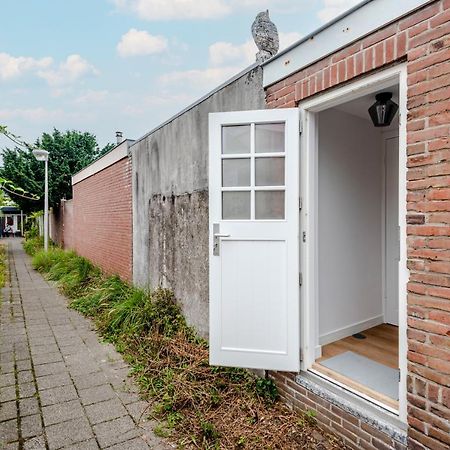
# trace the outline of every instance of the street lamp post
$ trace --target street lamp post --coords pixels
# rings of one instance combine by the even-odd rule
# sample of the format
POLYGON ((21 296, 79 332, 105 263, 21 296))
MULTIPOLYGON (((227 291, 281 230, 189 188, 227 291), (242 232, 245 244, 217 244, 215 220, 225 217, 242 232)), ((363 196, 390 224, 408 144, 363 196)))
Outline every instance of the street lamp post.
POLYGON ((45 161, 45 185, 44 208, 44 251, 48 251, 48 236, 49 232, 48 221, 49 217, 48 216, 48 162, 49 152, 45 150, 41 149, 35 149, 32 153, 38 161, 45 161))

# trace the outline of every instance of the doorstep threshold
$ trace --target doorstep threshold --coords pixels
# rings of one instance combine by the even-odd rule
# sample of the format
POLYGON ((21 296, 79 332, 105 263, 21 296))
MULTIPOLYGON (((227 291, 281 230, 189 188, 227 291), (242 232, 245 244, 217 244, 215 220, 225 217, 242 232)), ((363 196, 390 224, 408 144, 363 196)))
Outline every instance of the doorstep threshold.
POLYGON ((389 411, 398 416, 399 406, 399 402, 364 385, 340 373, 326 367, 318 363, 314 363, 310 371, 323 378, 367 400, 389 411))
POLYGON ((407 425, 399 419, 397 415, 371 402, 324 378, 320 374, 309 372, 301 372, 296 376, 295 380, 299 385, 323 399, 340 408, 383 433, 384 433, 402 444, 407 445, 407 425))

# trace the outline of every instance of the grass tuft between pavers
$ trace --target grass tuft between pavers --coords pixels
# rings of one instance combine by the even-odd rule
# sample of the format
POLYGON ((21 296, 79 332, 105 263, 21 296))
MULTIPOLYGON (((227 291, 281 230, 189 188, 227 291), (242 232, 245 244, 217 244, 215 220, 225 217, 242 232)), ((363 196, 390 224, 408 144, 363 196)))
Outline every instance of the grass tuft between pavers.
POLYGON ((5 286, 7 270, 7 247, 4 243, 0 243, 0 287, 4 287, 5 286))
POLYGON ((243 369, 210 366, 208 360, 208 344, 187 325, 180 308, 170 290, 160 288, 148 291, 132 287, 116 276, 106 276, 90 262, 71 251, 64 251, 58 248, 52 248, 47 252, 37 251, 33 258, 33 266, 51 280, 55 281, 61 290, 71 301, 70 306, 94 320, 98 330, 105 339, 112 342, 130 365, 132 374, 140 387, 141 393, 152 405, 151 415, 160 421, 160 425, 154 429, 156 435, 167 437, 180 448, 223 449, 344 449, 343 443, 332 436, 318 430, 312 410, 302 415, 287 408, 278 398, 278 392, 272 380, 259 378, 243 369))

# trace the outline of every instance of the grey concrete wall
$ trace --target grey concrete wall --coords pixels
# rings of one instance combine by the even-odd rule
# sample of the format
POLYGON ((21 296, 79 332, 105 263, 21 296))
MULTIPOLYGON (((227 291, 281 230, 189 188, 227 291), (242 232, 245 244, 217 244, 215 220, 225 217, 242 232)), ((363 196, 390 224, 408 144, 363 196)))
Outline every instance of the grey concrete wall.
POLYGON ((69 200, 62 201, 63 213, 63 245, 64 249, 75 249, 75 233, 82 230, 76 230, 75 223, 74 204, 73 199, 69 200))
POLYGON ((136 285, 155 287, 160 285, 171 288, 182 305, 187 320, 204 336, 208 336, 208 113, 213 112, 264 109, 265 105, 264 92, 262 86, 262 68, 256 67, 210 95, 193 107, 135 143, 130 149, 132 156, 133 218, 133 280, 136 285))
POLYGON ((60 208, 50 208, 49 213, 49 236, 52 241, 58 245, 61 246, 63 242, 63 219, 62 212, 60 208))

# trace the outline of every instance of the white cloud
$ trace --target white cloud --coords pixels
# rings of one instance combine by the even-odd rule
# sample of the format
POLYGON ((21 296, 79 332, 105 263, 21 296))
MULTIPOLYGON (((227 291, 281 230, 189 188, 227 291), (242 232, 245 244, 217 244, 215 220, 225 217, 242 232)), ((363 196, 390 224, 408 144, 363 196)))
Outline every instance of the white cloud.
POLYGON ((113 0, 119 10, 129 11, 137 15, 139 18, 151 21, 181 19, 208 19, 226 16, 230 11, 230 7, 225 0, 113 0))
POLYGON ((117 50, 120 56, 123 57, 161 53, 168 48, 168 42, 166 38, 162 36, 155 36, 150 34, 146 31, 140 31, 133 28, 122 36, 120 41, 117 46, 117 50))
POLYGON ((39 76, 47 81, 49 85, 55 87, 69 84, 74 82, 87 75, 96 75, 99 73, 97 69, 86 60, 76 53, 68 56, 64 62, 61 62, 57 68, 51 68, 38 71, 39 76))
POLYGON ((304 2, 300 1, 294 2, 291 0, 109 0, 116 5, 116 8, 120 11, 136 14, 140 19, 152 21, 165 20, 213 19, 223 17, 234 12, 240 13, 243 9, 248 9, 255 13, 266 9, 277 12, 286 13, 300 12, 304 10, 304 2))
POLYGON ((49 57, 45 57, 40 59, 36 59, 31 57, 15 57, 6 53, 0 53, 0 79, 5 80, 11 79, 19 76, 25 73, 25 72, 34 71, 37 69, 43 69, 48 67, 52 64, 53 60, 49 57))
POLYGON ((182 93, 176 94, 169 92, 163 92, 157 95, 148 95, 143 98, 143 102, 146 106, 150 107, 154 106, 158 106, 177 105, 181 107, 185 106, 195 100, 195 97, 191 95, 186 93, 182 93))
POLYGON ((23 119, 33 122, 38 122, 50 120, 54 119, 59 118, 63 115, 62 111, 58 109, 54 110, 49 110, 42 107, 38 107, 34 108, 28 108, 4 109, 0 110, 0 120, 23 119))
MULTIPOLYGON (((209 46, 209 63, 207 69, 195 69, 184 71, 175 71, 162 75, 159 79, 160 83, 165 86, 176 86, 183 87, 188 86, 191 88, 202 90, 204 92, 216 87, 238 73, 246 67, 255 62, 255 55, 258 50, 252 39, 240 44, 234 44, 227 42, 217 42, 209 46)), ((289 33, 280 33, 280 50, 300 39, 301 35, 295 32, 289 33)))
POLYGON ((228 2, 234 10, 238 11, 243 8, 250 8, 256 12, 268 9, 271 11, 283 12, 287 12, 300 11, 305 9, 305 1, 279 0, 228 0, 228 2))
POLYGON ((109 93, 107 90, 88 90, 76 98, 74 99, 74 103, 77 104, 87 104, 100 103, 102 102, 108 97, 109 93))
MULTIPOLYGON (((209 61, 211 66, 236 65, 243 68, 255 62, 256 57, 255 56, 258 50, 253 40, 249 40, 244 43, 236 45, 228 42, 217 42, 209 46, 209 61)), ((280 45, 280 50, 282 50, 301 38, 300 34, 296 32, 284 33, 279 33, 280 45)))
MULTIPOLYGON (((144 116, 155 112, 155 106, 157 110, 179 111, 194 101, 195 101, 196 97, 185 93, 175 94, 168 92, 161 92, 156 95, 149 95, 142 97, 139 101, 121 108, 121 111, 124 115, 134 117, 144 116)), ((166 119, 173 113, 170 112, 165 118, 166 119)))
POLYGON ((239 72, 239 68, 226 66, 228 67, 213 67, 202 70, 198 70, 194 69, 192 70, 172 72, 161 76, 159 80, 164 85, 175 85, 184 86, 188 85, 191 87, 209 90, 222 83, 234 75, 239 72))
POLYGON ((361 0, 323 0, 324 5, 323 8, 318 11, 318 16, 321 21, 325 23, 330 21, 356 4, 361 2, 361 0))
MULTIPOLYGON (((6 80, 15 78, 27 72, 34 74, 46 80, 50 86, 54 88, 58 86, 65 86, 75 81, 88 74, 98 74, 98 70, 87 61, 77 54, 69 55, 65 61, 60 63, 56 68, 53 58, 47 56, 39 59, 31 57, 17 57, 4 53, 0 53, 0 80, 6 80)), ((58 89, 54 89, 53 96, 59 96, 60 94, 58 89)))
POLYGON ((243 64, 250 65, 255 59, 255 55, 257 51, 257 48, 253 40, 249 40, 242 44, 233 44, 229 42, 217 42, 209 46, 209 61, 212 66, 222 66, 230 64, 245 65, 243 64))

